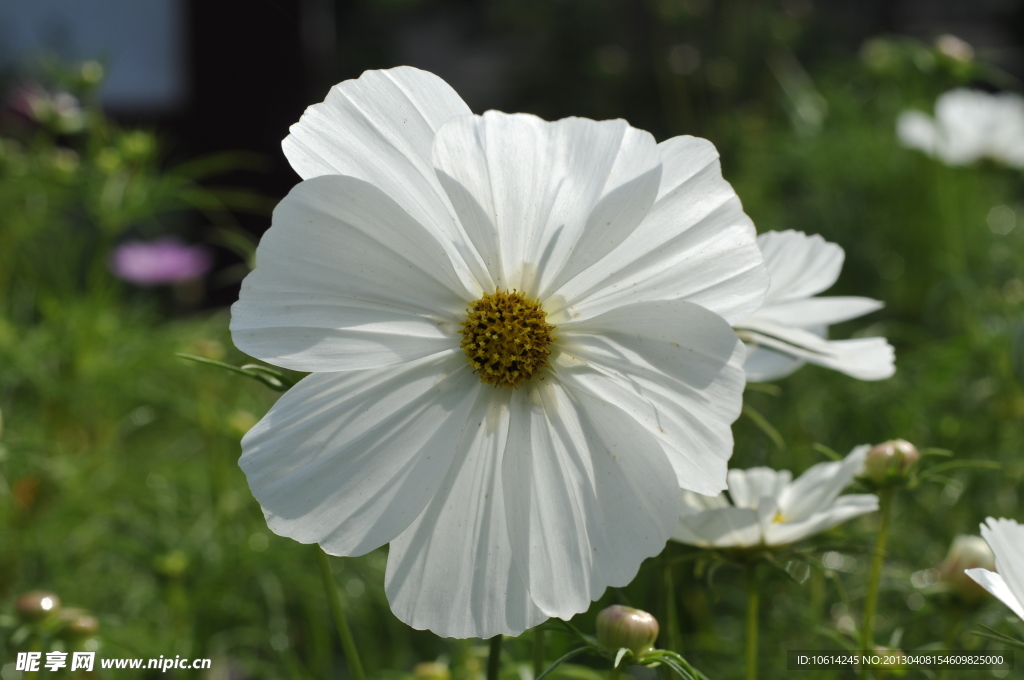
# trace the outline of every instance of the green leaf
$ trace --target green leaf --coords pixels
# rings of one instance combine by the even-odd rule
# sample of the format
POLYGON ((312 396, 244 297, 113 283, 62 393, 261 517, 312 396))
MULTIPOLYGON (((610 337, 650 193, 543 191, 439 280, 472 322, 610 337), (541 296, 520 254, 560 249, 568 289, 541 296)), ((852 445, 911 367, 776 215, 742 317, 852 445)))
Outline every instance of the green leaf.
POLYGON ((590 651, 590 646, 585 646, 569 651, 561 657, 539 674, 537 676, 534 680, 541 680, 553 671, 559 666, 565 662, 583 653, 590 651))
POLYGON ((295 382, 276 369, 256 364, 246 364, 241 367, 237 367, 227 363, 198 356, 182 353, 175 353, 176 357, 212 366, 253 379, 276 391, 284 392, 294 386, 295 382))
POLYGON ((819 443, 813 443, 812 449, 835 461, 843 460, 843 456, 826 445, 819 443))
POLYGON ((768 421, 764 416, 748 404, 744 404, 742 413, 752 420, 773 442, 780 451, 785 450, 785 442, 780 434, 768 421))

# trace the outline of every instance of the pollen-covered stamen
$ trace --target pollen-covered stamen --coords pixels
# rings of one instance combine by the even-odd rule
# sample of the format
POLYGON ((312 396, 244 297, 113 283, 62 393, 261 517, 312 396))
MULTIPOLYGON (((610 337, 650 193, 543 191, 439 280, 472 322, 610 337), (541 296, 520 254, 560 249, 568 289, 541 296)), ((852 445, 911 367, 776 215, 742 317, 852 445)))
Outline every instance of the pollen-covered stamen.
POLYGON ((469 361, 484 383, 516 389, 546 366, 550 353, 549 344, 556 338, 551 334, 555 327, 546 323, 546 315, 538 300, 531 299, 516 291, 506 292, 499 289, 493 294, 487 294, 469 305, 466 320, 461 324, 463 338, 461 346, 469 361))

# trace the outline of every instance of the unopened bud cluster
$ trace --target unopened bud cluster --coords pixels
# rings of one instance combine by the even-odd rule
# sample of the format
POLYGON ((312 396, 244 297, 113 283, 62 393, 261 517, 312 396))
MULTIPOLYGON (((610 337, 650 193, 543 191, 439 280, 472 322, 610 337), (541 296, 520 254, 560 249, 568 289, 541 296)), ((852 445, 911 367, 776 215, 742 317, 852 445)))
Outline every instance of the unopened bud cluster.
POLYGON ((596 632, 599 645, 606 650, 613 652, 622 648, 630 649, 637 656, 652 649, 659 632, 658 622, 652 615, 644 611, 620 605, 613 605, 603 610, 598 614, 596 622, 596 632))

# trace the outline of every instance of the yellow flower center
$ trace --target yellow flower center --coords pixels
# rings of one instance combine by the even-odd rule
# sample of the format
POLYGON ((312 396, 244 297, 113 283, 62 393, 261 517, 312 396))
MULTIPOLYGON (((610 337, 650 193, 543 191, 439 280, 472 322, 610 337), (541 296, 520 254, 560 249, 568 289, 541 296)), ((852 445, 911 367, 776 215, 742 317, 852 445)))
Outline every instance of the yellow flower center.
POLYGON ((547 365, 550 353, 549 344, 557 338, 551 335, 555 327, 546 323, 546 314, 538 300, 531 299, 516 291, 506 292, 499 289, 493 294, 487 294, 469 305, 466 320, 461 324, 463 338, 461 346, 469 362, 484 383, 516 389, 547 365))

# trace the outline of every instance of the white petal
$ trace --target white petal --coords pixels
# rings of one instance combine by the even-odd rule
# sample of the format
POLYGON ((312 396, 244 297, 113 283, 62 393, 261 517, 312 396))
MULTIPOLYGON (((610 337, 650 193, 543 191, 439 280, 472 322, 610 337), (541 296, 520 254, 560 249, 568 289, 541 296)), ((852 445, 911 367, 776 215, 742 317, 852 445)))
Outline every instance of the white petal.
POLYGON ((746 346, 747 354, 744 366, 744 371, 749 382, 765 382, 780 379, 789 375, 804 365, 805 362, 766 348, 747 343, 746 346))
POLYGON ((455 453, 454 443, 467 427, 469 412, 482 387, 457 349, 441 355, 389 369, 310 375, 287 392, 242 440, 243 453, 239 463, 272 531, 304 543, 319 542, 327 552, 337 555, 359 555, 383 545, 399 534, 418 516, 437 489, 455 453))
POLYGON ((546 614, 566 619, 589 608, 591 601, 599 598, 608 586, 626 586, 635 576, 643 560, 661 552, 679 516, 679 489, 670 463, 656 442, 626 412, 583 393, 571 394, 553 379, 530 390, 520 390, 514 395, 508 442, 501 465, 507 522, 514 558, 532 598, 546 614))
POLYGON ((470 428, 452 443, 457 453, 436 495, 412 525, 391 543, 385 579, 386 591, 394 614, 413 628, 431 630, 442 637, 487 638, 501 634, 513 636, 544 621, 548 617, 533 603, 514 564, 509 543, 500 470, 508 429, 508 394, 486 387, 469 417, 470 428))
POLYGON ((830 507, 843 489, 851 483, 856 475, 860 473, 870 446, 862 445, 855 448, 841 461, 824 462, 814 465, 783 490, 780 496, 780 512, 784 521, 789 522, 803 520, 830 507))
POLYGON ((436 75, 410 67, 405 66, 386 70, 366 71, 358 79, 345 81, 333 87, 324 102, 309 107, 281 145, 290 163, 303 179, 327 175, 346 175, 362 179, 381 189, 438 239, 456 262, 457 271, 463 272, 462 260, 478 279, 486 275, 472 250, 465 247, 465 238, 431 164, 431 150, 436 130, 453 117, 470 115, 471 111, 452 88, 436 75))
POLYGON ((686 516, 681 518, 673 534, 673 539, 679 542, 702 547, 750 547, 758 545, 762 542, 761 531, 756 510, 748 508, 727 507, 709 510, 696 515, 686 516))
POLYGON ((788 470, 776 471, 766 467, 758 467, 744 470, 736 469, 729 470, 728 475, 729 494, 734 504, 738 507, 758 508, 759 504, 764 497, 777 498, 782 492, 791 479, 791 474, 788 470))
POLYGON ((681 487, 712 496, 725 488, 726 465, 733 448, 731 423, 740 415, 745 378, 742 369, 744 348, 726 322, 720 317, 695 304, 678 300, 625 305, 582 323, 559 326, 553 367, 560 380, 575 389, 583 390, 627 411, 661 444, 670 459, 681 487))
POLYGON ((658 145, 664 169, 658 200, 645 220, 620 247, 561 288, 558 293, 564 301, 564 311, 553 303, 549 313, 561 312, 567 318, 588 318, 626 304, 650 301, 685 299, 711 310, 732 322, 751 314, 760 306, 768 283, 762 256, 756 245, 753 225, 732 188, 722 177, 717 152, 709 141, 689 137, 675 137, 658 145))
POLYGON ((681 507, 681 516, 686 516, 698 514, 706 510, 731 506, 728 497, 723 493, 714 496, 710 496, 686 490, 682 490, 683 503, 681 507))
POLYGON ((771 284, 765 299, 766 305, 785 301, 810 297, 826 290, 836 282, 841 271, 845 256, 843 249, 836 244, 828 242, 818 235, 809 236, 801 232, 788 230, 780 232, 767 232, 757 237, 757 243, 763 254, 771 284))
MULTIPOLYGON (((995 569, 1002 577, 1013 596, 1019 604, 1024 604, 1024 527, 1013 520, 1003 519, 990 518, 981 527, 982 536, 988 543, 995 555, 995 569)), ((1015 612, 1024 619, 1019 607, 1015 612)))
POLYGON ((1000 574, 981 568, 965 569, 967 575, 1010 608, 1018 618, 1024 619, 1024 602, 1013 594, 1005 580, 1000 574))
POLYGON ((870 494, 853 494, 840 497, 830 506, 800 521, 785 521, 769 523, 765 528, 765 542, 769 545, 786 545, 822 532, 858 516, 878 510, 878 498, 870 494))
POLYGON ((455 118, 437 132, 432 160, 464 228, 485 262, 496 287, 516 289, 543 300, 561 284, 606 255, 637 227, 654 202, 660 178, 660 160, 653 137, 620 120, 600 122, 571 118, 549 123, 528 114, 511 115, 490 111, 481 116, 455 118))
POLYGON ((235 344, 246 353, 273 364, 301 371, 338 371, 382 367, 427 356, 458 345, 456 320, 464 315, 467 301, 474 298, 460 283, 449 260, 436 240, 381 190, 361 180, 342 176, 325 176, 299 183, 274 210, 273 223, 257 249, 258 266, 243 282, 239 301, 232 307, 231 330, 235 344))
POLYGON ((806 328, 812 326, 826 326, 859 317, 882 308, 884 303, 872 299, 860 297, 840 297, 815 297, 767 304, 750 317, 782 325, 806 328))
POLYGON ((934 120, 929 116, 919 111, 906 111, 901 113, 897 119, 897 136, 904 147, 919 150, 935 156, 938 144, 938 134, 934 120))
POLYGON ((741 334, 745 341, 812 363, 841 372, 861 380, 881 380, 892 376, 895 371, 893 349, 884 338, 876 337, 828 341, 807 330, 779 325, 751 317, 742 321, 743 327, 741 334))

